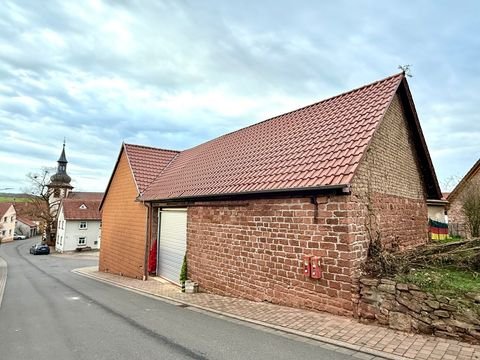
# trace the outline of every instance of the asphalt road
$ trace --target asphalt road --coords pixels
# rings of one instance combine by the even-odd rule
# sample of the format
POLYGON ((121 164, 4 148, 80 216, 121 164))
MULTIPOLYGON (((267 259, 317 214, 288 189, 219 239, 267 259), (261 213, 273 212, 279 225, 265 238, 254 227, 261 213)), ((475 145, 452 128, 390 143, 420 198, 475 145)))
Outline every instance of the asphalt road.
POLYGON ((8 276, 2 304, 0 308, 0 360, 105 359, 288 359, 357 359, 336 350, 327 350, 322 343, 266 330, 260 327, 211 315, 188 307, 183 307, 141 295, 71 273, 74 268, 95 265, 96 260, 47 256, 34 256, 29 254, 29 248, 36 240, 26 240, 0 245, 0 256, 8 263, 8 276))

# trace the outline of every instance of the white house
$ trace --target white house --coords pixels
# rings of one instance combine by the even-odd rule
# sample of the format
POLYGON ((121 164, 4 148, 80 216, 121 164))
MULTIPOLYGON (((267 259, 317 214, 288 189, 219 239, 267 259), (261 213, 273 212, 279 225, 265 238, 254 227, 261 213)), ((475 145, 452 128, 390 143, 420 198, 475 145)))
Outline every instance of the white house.
POLYGON ((39 226, 38 222, 33 221, 24 216, 21 216, 17 215, 15 229, 15 233, 17 234, 26 236, 27 238, 30 237, 37 235, 39 226))
POLYGON ((1 242, 8 242, 13 240, 14 233, 15 229, 16 217, 16 212, 13 204, 9 203, 0 203, 0 238, 1 242))
POLYGON ((61 252, 80 250, 87 248, 96 249, 100 249, 101 225, 101 215, 99 209, 100 202, 104 193, 91 193, 71 192, 67 198, 63 199, 59 207, 55 250, 61 252))

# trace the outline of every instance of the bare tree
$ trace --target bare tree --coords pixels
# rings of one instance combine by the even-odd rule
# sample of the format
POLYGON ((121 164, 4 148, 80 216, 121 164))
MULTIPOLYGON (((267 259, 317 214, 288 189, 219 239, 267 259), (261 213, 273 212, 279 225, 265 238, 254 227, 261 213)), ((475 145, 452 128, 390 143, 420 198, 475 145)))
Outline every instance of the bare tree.
POLYGON ((462 209, 465 216, 470 235, 474 238, 480 237, 480 180, 475 181, 469 181, 465 186, 461 200, 462 204, 462 209))
POLYGON ((56 219, 58 207, 58 201, 54 202, 51 202, 51 192, 48 187, 50 176, 54 171, 53 169, 44 167, 39 172, 29 173, 26 175, 30 183, 30 188, 26 191, 32 195, 32 197, 28 207, 24 210, 26 215, 41 220, 41 230, 48 242, 50 240, 51 234, 54 227, 54 222, 56 219))

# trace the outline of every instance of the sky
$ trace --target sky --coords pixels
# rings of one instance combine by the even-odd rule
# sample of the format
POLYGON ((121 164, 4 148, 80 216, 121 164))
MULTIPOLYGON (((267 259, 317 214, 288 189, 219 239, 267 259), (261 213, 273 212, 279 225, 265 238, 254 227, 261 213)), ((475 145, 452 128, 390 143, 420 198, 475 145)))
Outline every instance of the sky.
POLYGON ((26 174, 56 166, 65 137, 68 172, 76 191, 104 191, 116 161, 122 142, 179 150, 186 149, 226 133, 397 73, 399 65, 411 65, 411 77, 408 81, 438 179, 443 190, 449 190, 480 158, 480 60, 480 2, 476 1, 293 1, 121 1, 20 1, 0 1, 0 191, 19 192, 29 187, 26 174))

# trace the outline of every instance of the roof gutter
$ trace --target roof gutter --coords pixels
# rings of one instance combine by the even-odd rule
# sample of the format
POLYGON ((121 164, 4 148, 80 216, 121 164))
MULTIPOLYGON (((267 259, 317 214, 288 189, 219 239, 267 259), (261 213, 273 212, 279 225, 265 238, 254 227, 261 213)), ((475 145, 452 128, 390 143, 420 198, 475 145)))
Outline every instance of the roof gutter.
POLYGON ((160 198, 143 199, 140 195, 137 199, 137 201, 141 201, 145 203, 159 201, 172 201, 170 202, 196 200, 194 201, 205 200, 217 200, 223 198, 228 198, 245 196, 272 195, 283 195, 289 193, 294 193, 296 194, 301 193, 307 195, 313 192, 334 191, 340 191, 344 194, 351 194, 351 188, 350 184, 339 184, 337 185, 327 185, 316 187, 310 187, 290 189, 274 189, 268 190, 250 191, 231 193, 224 193, 208 195, 194 195, 160 198))

